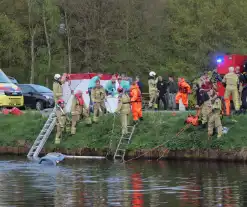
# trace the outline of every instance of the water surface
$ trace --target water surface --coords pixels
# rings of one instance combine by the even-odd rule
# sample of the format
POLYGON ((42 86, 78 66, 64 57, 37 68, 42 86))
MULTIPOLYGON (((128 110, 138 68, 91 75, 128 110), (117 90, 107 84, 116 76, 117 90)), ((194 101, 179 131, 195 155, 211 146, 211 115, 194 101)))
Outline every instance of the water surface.
POLYGON ((67 206, 71 207, 76 206, 88 206, 92 207, 115 206, 136 206, 192 207, 207 206, 211 207, 216 206, 247 206, 247 166, 242 164, 221 163, 164 161, 160 162, 138 161, 134 161, 125 165, 109 162, 111 161, 67 161, 63 164, 59 166, 47 166, 35 164, 27 161, 28 160, 14 157, 0 157, 0 207, 11 206, 19 207, 40 206, 67 206))

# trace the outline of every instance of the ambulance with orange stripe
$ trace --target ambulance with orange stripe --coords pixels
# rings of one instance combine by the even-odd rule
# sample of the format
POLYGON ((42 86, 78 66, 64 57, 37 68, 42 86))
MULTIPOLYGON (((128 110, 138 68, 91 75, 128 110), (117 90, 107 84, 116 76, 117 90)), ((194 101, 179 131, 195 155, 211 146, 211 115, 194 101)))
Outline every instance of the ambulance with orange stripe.
POLYGON ((21 107, 24 105, 24 101, 22 93, 20 88, 16 85, 12 83, 10 79, 6 76, 4 72, 0 69, 0 108, 5 107, 21 107))

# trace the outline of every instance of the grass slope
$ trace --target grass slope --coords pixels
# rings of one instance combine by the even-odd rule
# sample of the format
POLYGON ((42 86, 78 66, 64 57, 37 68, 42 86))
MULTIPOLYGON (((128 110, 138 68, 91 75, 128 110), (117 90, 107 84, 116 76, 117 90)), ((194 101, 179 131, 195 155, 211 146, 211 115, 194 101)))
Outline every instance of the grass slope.
MULTIPOLYGON (((195 127, 191 127, 184 132, 179 137, 175 137, 176 133, 179 132, 184 125, 184 121, 188 113, 177 113, 175 117, 169 112, 154 112, 152 113, 144 113, 144 121, 140 123, 137 127, 131 143, 128 149, 149 149, 165 142, 164 146, 170 149, 205 149, 209 148, 228 149, 238 149, 247 146, 247 128, 245 124, 247 121, 247 116, 241 115, 242 116, 233 117, 239 122, 235 123, 228 118, 223 118, 223 125, 230 128, 228 134, 223 136, 222 139, 218 140, 214 137, 210 143, 207 139, 207 129, 201 130, 195 127)), ((91 148, 107 148, 112 137, 114 147, 117 143, 121 130, 119 117, 116 117, 115 122, 112 114, 104 116, 98 124, 94 124, 93 127, 87 127, 83 121, 77 125, 77 134, 74 136, 65 138, 59 147, 68 148, 82 148, 86 147, 91 148)), ((16 146, 18 140, 25 140, 32 144, 46 120, 40 114, 28 112, 19 117, 9 115, 5 116, 0 114, 0 146, 16 146)), ((48 147, 53 147, 54 134, 53 132, 47 144, 48 147)))

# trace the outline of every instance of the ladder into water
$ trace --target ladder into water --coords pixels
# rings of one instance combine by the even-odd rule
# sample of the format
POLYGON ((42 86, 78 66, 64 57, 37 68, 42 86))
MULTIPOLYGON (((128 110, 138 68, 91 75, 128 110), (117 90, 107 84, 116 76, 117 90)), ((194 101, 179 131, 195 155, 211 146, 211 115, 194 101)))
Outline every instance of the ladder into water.
POLYGON ((126 151, 127 146, 129 145, 132 137, 135 130, 136 125, 132 126, 128 126, 127 128, 128 130, 127 134, 122 134, 121 138, 120 139, 116 150, 114 156, 114 160, 121 159, 119 160, 124 161, 124 159, 126 151))
POLYGON ((53 110, 50 114, 47 120, 39 134, 31 148, 28 153, 27 157, 32 160, 32 159, 36 160, 39 159, 39 154, 43 148, 46 142, 50 135, 56 124, 56 108, 55 106, 53 110))

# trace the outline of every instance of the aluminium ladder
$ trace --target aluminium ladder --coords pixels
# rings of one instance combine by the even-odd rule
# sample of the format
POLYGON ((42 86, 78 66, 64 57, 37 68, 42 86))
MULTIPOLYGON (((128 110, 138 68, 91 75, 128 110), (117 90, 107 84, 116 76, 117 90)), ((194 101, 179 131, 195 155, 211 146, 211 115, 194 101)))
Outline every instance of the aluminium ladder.
POLYGON ((30 159, 32 159, 37 160, 40 152, 41 152, 42 149, 50 135, 56 124, 56 105, 50 114, 45 124, 39 134, 31 148, 28 153, 27 157, 30 159))
POLYGON ((131 140, 133 134, 135 130, 136 125, 132 126, 127 126, 127 130, 128 130, 127 134, 122 134, 121 138, 120 139, 116 150, 114 156, 114 160, 119 159, 122 161, 124 161, 125 153, 126 153, 126 149, 131 140))

